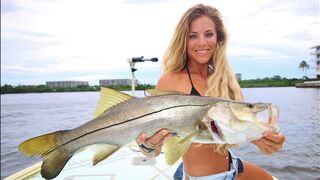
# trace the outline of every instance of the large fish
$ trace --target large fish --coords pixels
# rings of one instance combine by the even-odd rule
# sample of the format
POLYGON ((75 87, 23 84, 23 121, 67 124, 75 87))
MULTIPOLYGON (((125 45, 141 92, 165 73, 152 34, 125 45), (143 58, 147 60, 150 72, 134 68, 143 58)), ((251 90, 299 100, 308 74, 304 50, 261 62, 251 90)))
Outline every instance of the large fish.
POLYGON ((121 147, 134 140, 143 132, 154 133, 166 127, 177 136, 165 140, 165 153, 167 164, 174 164, 183 154, 189 146, 191 142, 208 143, 233 144, 254 140, 260 138, 264 132, 269 131, 277 132, 279 129, 277 125, 278 111, 278 107, 265 103, 248 103, 205 97, 177 94, 171 94, 150 96, 142 98, 135 98, 123 93, 106 88, 102 88, 100 98, 94 119, 74 129, 58 131, 33 138, 22 142, 19 146, 20 152, 26 156, 42 156, 43 160, 41 171, 42 178, 50 179, 54 178, 59 174, 73 154, 84 147, 95 144, 101 144, 99 152, 94 157, 94 165, 111 155, 121 147), (265 120, 260 120, 258 114, 263 113, 267 116, 265 120))

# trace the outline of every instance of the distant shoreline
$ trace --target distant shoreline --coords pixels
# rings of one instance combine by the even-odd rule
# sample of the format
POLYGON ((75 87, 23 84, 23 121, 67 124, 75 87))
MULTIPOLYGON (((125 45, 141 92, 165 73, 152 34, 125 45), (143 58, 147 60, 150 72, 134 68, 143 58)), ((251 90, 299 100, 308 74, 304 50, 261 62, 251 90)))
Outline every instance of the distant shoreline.
MULTIPOLYGON (((17 86, 5 85, 1 87, 1 94, 13 94, 22 93, 46 93, 67 92, 91 92, 100 91, 101 87, 99 86, 83 86, 83 85, 75 87, 49 87, 45 85, 21 85, 17 86)), ((110 88, 119 91, 131 91, 131 86, 127 85, 114 85, 112 86, 107 86, 110 88)), ((144 84, 142 85, 138 85, 134 88, 137 90, 153 89, 156 87, 153 85, 148 84, 144 84)))
POLYGON ((296 84, 301 83, 308 81, 313 81, 320 80, 318 77, 318 79, 314 78, 301 79, 293 78, 292 79, 282 78, 279 76, 275 76, 270 78, 268 77, 262 79, 258 78, 258 79, 247 80, 243 80, 239 81, 241 88, 249 88, 268 87, 295 87, 296 84))
MULTIPOLYGON (((4 86, 1 86, 1 94, 24 93, 39 93, 62 92, 81 92, 100 91, 101 87, 97 85, 93 86, 88 86, 66 87, 58 87, 60 88, 49 87, 45 85, 24 85, 14 86, 5 84, 4 86)), ((314 79, 303 79, 291 78, 293 79, 282 78, 279 76, 275 76, 270 78, 268 77, 261 79, 243 80, 239 81, 241 88, 245 88, 274 87, 295 87, 296 84, 301 83, 308 81, 315 81, 320 80, 318 77, 318 79, 312 78, 314 79)), ((132 86, 127 85, 115 85, 107 87, 120 91, 130 91, 132 86)), ((146 84, 136 85, 135 90, 155 89, 155 85, 146 84)))

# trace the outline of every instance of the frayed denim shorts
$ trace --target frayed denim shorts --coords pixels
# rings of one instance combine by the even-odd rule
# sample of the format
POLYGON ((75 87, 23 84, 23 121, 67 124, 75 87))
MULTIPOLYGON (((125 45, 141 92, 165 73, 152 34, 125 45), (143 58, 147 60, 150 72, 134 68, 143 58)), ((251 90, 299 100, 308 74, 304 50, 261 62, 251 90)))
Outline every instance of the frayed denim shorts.
POLYGON ((174 179, 177 180, 185 180, 185 176, 186 176, 190 179, 188 180, 234 180, 237 174, 243 172, 243 166, 242 161, 238 158, 230 151, 229 152, 229 157, 231 157, 230 170, 216 174, 205 176, 191 176, 185 173, 183 168, 183 164, 181 163, 178 168, 175 174, 174 175, 174 179))

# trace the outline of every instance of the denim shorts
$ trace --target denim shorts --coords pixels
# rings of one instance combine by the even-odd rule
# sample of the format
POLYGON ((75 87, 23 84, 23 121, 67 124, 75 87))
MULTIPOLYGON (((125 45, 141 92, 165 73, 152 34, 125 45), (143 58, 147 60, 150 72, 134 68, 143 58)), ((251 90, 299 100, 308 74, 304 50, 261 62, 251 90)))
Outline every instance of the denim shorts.
POLYGON ((243 172, 243 166, 242 161, 238 158, 230 151, 229 151, 232 161, 231 160, 232 164, 230 164, 230 170, 216 174, 205 176, 191 176, 185 173, 183 168, 183 164, 181 163, 178 168, 175 174, 174 175, 174 179, 177 180, 185 180, 185 176, 189 176, 189 180, 234 180, 237 174, 243 172))

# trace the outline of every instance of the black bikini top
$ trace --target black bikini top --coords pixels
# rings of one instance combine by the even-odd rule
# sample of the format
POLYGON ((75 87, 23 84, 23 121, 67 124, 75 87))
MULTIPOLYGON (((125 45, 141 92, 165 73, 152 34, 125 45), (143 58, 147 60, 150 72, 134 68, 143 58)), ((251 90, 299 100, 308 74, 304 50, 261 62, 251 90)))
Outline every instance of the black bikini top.
POLYGON ((201 96, 201 95, 196 89, 193 84, 189 70, 187 64, 185 67, 187 71, 191 85, 192 86, 190 94, 191 95, 201 96))

